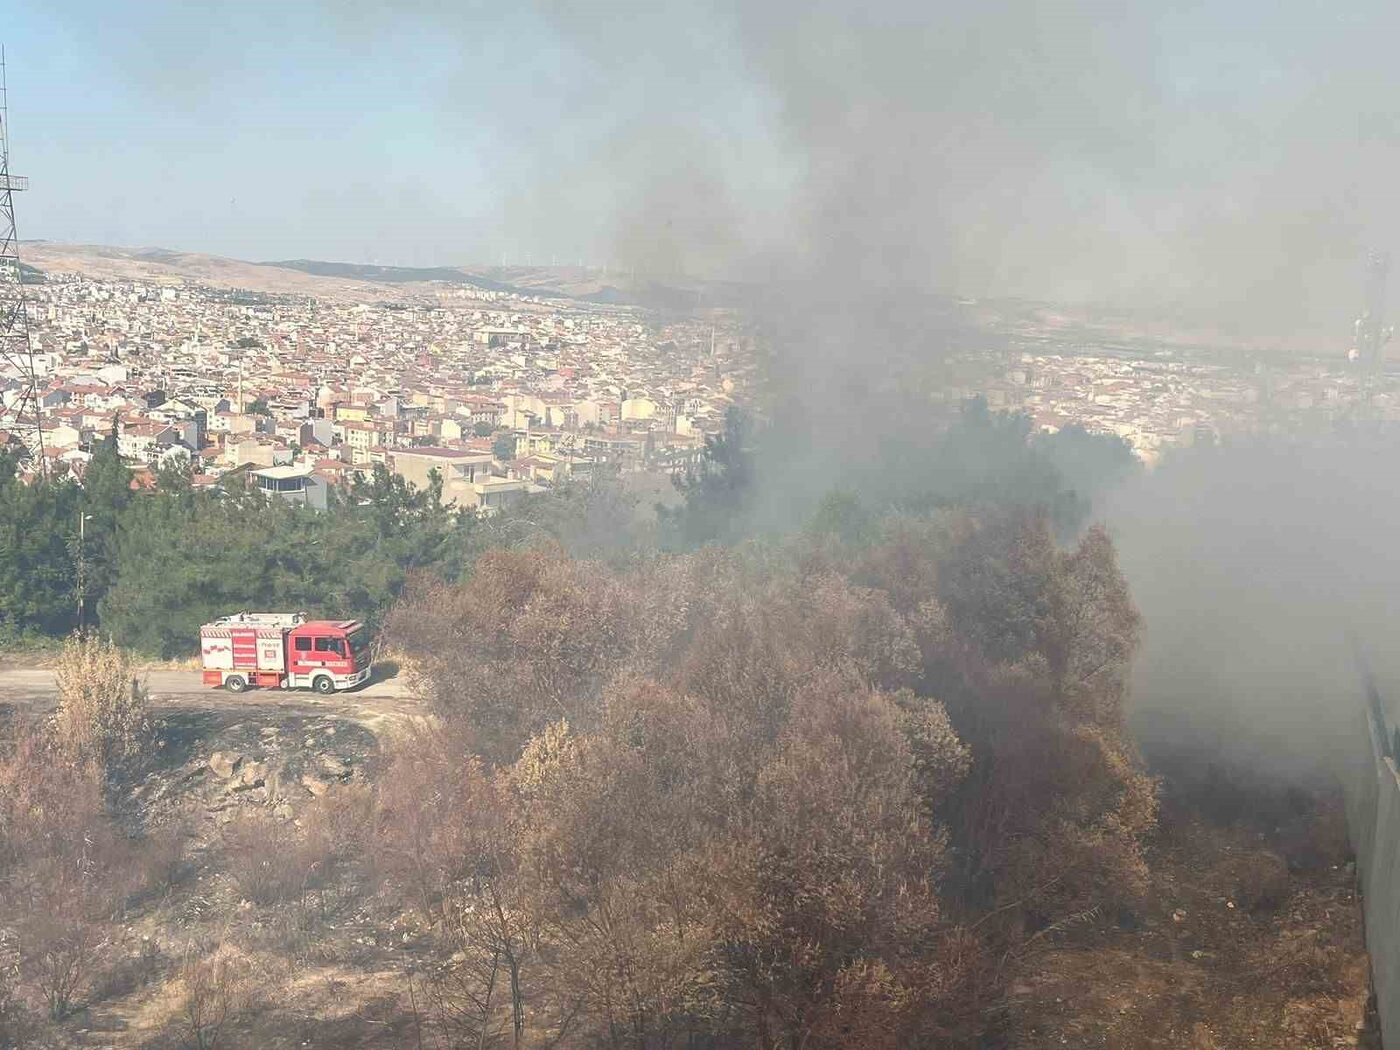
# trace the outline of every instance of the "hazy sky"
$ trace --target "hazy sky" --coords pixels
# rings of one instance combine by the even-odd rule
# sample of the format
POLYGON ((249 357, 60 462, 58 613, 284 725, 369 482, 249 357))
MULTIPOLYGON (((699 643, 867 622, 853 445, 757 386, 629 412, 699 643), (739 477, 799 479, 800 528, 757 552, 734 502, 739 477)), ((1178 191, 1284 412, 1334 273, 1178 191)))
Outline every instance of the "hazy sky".
POLYGON ((760 273, 834 261, 857 280, 924 283, 955 291, 1176 306, 1195 304, 1256 319, 1274 312, 1325 325, 1346 314, 1364 250, 1392 246, 1400 229, 1400 77, 1394 57, 1400 6, 1388 1, 1257 0, 1109 3, 1102 0, 710 0, 528 0, 491 4, 460 0, 96 4, 80 0, 10 0, 3 30, 9 55, 14 167, 35 180, 21 212, 22 236, 215 251, 245 258, 313 257, 415 264, 559 258, 664 270, 760 273))
MULTIPOLYGON (((696 200, 715 190, 698 177, 691 154, 720 142, 733 162, 763 140, 753 90, 738 83, 719 41, 702 70, 668 69, 660 56, 629 56, 624 70, 588 51, 552 15, 525 4, 473 11, 471 5, 319 3, 265 2, 193 4, 152 0, 126 5, 69 0, 20 0, 2 29, 9 62, 13 167, 33 180, 20 214, 22 237, 205 250, 254 259, 306 257, 425 265, 469 261, 622 261, 651 215, 665 236, 710 239, 713 232, 654 210, 648 190, 661 182, 696 200), (687 93, 689 112, 673 123, 670 107, 687 93)), ((767 150, 751 186, 772 184, 779 161, 767 150)))
POLYGON ((465 56, 459 45, 412 25, 373 41, 340 34, 318 8, 293 3, 261 2, 221 5, 145 2, 127 5, 20 0, 18 24, 8 18, 5 30, 11 106, 12 164, 34 182, 21 212, 21 236, 206 250, 255 259, 295 257, 434 263, 470 255, 500 203, 501 127, 492 116, 491 84, 505 56, 499 52, 465 56), (441 102, 465 76, 477 81, 483 120, 441 102))

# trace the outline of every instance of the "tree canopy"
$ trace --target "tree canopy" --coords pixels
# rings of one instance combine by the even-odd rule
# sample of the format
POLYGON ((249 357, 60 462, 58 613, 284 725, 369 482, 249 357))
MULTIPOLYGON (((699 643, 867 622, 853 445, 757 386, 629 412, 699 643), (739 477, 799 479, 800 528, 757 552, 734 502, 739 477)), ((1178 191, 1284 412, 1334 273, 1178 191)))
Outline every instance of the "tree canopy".
MULTIPOLYGON (((841 505, 822 517, 833 524, 783 544, 657 555, 618 566, 571 558, 553 546, 487 552, 461 583, 431 585, 407 597, 389 619, 389 634, 409 655, 439 720, 398 749, 380 795, 384 872, 439 934, 453 986, 465 1002, 489 1000, 488 982, 504 966, 514 1017, 528 1015, 540 1041, 568 1035, 570 1045, 915 1046, 976 1045, 1006 965, 1048 930, 1086 914, 1134 908, 1144 889, 1143 838, 1155 819, 1155 790, 1125 736, 1122 699, 1138 624, 1106 535, 1093 530, 1069 550, 1057 546, 1044 511, 950 512, 859 521, 841 505)), ((458 1034, 478 1035, 492 1023, 489 1009, 458 1034)))

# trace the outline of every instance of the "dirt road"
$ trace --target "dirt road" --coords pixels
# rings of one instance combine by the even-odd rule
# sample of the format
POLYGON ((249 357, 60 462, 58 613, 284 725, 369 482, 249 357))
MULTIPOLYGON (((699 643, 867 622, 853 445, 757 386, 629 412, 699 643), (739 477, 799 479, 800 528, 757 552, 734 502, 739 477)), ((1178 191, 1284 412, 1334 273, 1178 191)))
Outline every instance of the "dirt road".
MULTIPOLYGON (((382 720, 421 713, 420 703, 400 678, 391 677, 373 681, 359 689, 321 696, 306 690, 280 690, 256 689, 237 695, 202 685, 200 671, 160 670, 147 671, 143 676, 153 704, 158 707, 213 709, 230 712, 244 708, 250 711, 273 708, 288 712, 319 712, 349 717, 371 726, 382 720)), ((0 706, 45 711, 57 701, 57 688, 52 670, 44 668, 0 668, 0 706)))

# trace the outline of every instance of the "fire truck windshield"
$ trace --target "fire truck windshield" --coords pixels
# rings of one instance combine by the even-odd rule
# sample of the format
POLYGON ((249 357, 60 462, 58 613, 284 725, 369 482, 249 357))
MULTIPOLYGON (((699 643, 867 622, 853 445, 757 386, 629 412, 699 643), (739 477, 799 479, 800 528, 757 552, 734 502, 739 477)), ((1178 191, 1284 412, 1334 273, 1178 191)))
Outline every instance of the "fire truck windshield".
POLYGON ((362 656, 369 649, 370 639, 368 633, 364 628, 358 628, 347 635, 351 651, 358 667, 362 656))

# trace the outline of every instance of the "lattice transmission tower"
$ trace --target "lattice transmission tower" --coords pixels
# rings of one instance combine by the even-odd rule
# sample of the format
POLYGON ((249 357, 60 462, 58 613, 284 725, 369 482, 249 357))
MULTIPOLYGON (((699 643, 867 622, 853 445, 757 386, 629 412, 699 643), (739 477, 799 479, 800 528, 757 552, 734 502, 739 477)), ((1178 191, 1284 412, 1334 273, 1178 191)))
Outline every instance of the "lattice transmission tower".
POLYGON ((4 50, 0 46, 0 428, 12 432, 24 446, 39 478, 47 475, 39 408, 40 387, 30 335, 23 272, 20 264, 13 194, 28 188, 28 178, 11 174, 10 166, 8 100, 4 50))
POLYGON ((1355 321, 1353 347, 1348 356, 1362 368, 1361 385, 1361 403, 1366 410, 1370 409, 1377 385, 1383 371, 1384 350, 1394 334, 1394 327, 1386 324, 1386 301, 1391 261, 1388 253, 1372 252, 1368 255, 1364 310, 1355 321))

